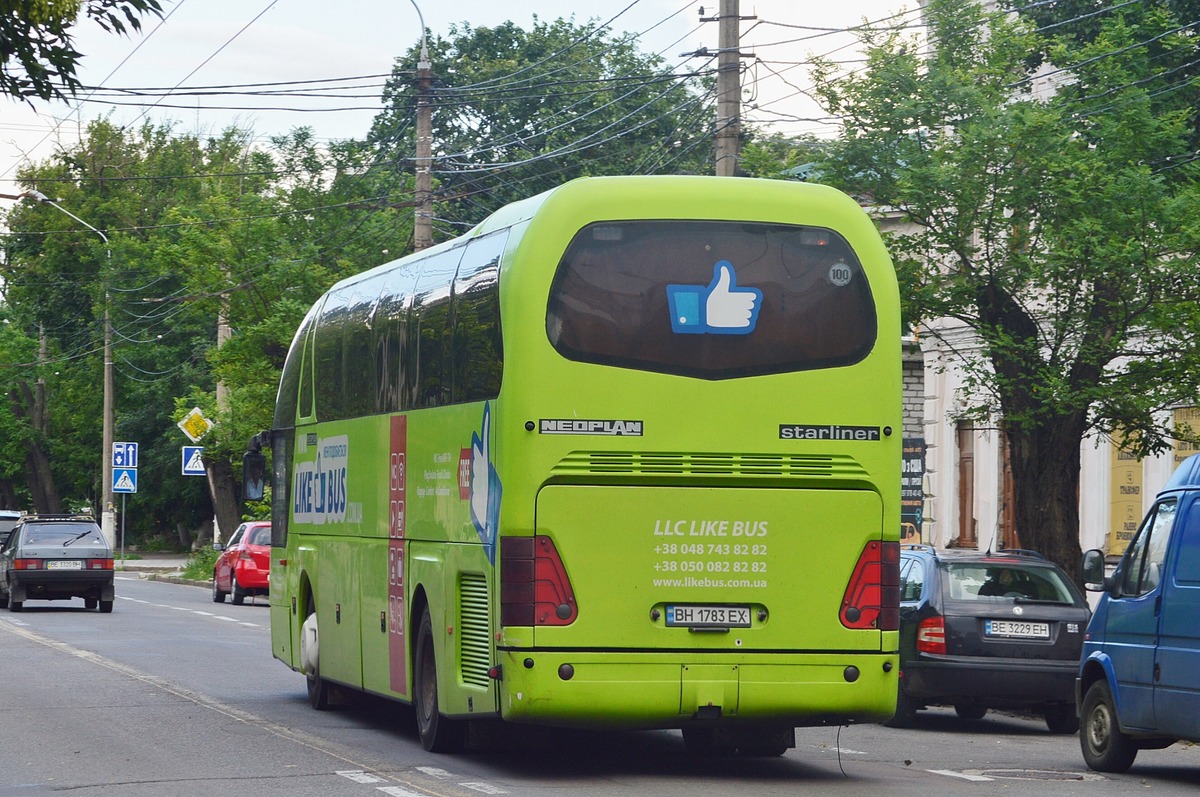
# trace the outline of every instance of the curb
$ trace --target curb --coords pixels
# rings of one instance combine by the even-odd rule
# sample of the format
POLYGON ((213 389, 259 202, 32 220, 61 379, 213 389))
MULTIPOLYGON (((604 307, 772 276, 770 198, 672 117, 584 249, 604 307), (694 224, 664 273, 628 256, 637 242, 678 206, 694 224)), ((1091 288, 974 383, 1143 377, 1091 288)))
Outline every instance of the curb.
POLYGON ((182 585, 200 587, 207 589, 212 587, 212 579, 199 580, 186 578, 182 577, 184 576, 173 574, 169 572, 154 572, 145 574, 145 578, 149 580, 182 585))

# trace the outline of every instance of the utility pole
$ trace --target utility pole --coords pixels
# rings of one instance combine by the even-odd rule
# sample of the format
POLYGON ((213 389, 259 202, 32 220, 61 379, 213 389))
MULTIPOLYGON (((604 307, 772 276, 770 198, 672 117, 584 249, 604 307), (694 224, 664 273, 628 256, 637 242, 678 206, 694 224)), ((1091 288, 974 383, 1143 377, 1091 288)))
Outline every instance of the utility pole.
MULTIPOLYGON (((720 0, 718 17, 704 17, 704 7, 700 8, 700 22, 719 22, 717 58, 717 116, 715 130, 715 159, 717 176, 733 176, 737 174, 740 143, 740 109, 741 105, 740 60, 744 56, 740 50, 740 21, 758 18, 754 16, 741 17, 740 12, 740 0, 720 0)), ((703 48, 697 52, 681 54, 697 57, 711 57, 712 52, 703 48)))
POLYGON ((718 113, 716 133, 716 176, 735 176, 737 169, 740 133, 740 54, 738 49, 740 33, 740 0, 721 0, 719 18, 718 84, 717 95, 718 113))
POLYGON ((431 175, 432 157, 432 109, 430 99, 430 91, 432 84, 431 64, 425 38, 423 16, 422 18, 422 42, 417 71, 417 103, 416 126, 415 175, 414 250, 419 251, 432 245, 432 226, 433 212, 431 175))

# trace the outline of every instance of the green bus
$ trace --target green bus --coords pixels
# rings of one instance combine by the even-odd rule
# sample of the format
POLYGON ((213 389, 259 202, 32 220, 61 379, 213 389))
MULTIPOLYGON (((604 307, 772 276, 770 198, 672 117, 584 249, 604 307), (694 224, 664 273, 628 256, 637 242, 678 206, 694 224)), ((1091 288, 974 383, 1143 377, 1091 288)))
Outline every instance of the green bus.
POLYGON ((273 536, 270 603, 273 655, 307 677, 311 705, 324 710, 343 688, 412 703, 423 746, 435 752, 461 748, 469 721, 488 719, 583 728, 681 729, 688 749, 778 756, 794 745, 795 726, 885 721, 894 711, 897 688, 901 370, 899 301, 894 269, 870 218, 851 198, 825 186, 735 177, 586 177, 501 209, 460 237, 336 283, 308 312, 285 360, 271 435, 273 536))

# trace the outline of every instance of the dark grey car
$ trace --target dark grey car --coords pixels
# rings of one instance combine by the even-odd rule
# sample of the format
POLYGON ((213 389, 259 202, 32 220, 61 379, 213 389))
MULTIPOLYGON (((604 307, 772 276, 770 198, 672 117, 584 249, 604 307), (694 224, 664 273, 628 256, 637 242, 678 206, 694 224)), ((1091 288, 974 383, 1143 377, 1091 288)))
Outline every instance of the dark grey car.
POLYGON ((0 601, 5 601, 10 611, 22 611, 26 600, 66 600, 82 597, 86 608, 112 612, 114 597, 114 564, 112 552, 95 520, 88 516, 67 516, 27 515, 21 518, 0 549, 0 601))
POLYGON ((912 725, 916 711, 930 705, 952 705, 960 718, 981 719, 990 708, 1041 712, 1052 733, 1073 733, 1077 728, 1074 682, 1090 611, 1084 595, 1058 566, 1028 551, 972 552, 944 551, 923 545, 905 546, 901 553, 900 681, 896 714, 888 724, 898 728, 912 725))

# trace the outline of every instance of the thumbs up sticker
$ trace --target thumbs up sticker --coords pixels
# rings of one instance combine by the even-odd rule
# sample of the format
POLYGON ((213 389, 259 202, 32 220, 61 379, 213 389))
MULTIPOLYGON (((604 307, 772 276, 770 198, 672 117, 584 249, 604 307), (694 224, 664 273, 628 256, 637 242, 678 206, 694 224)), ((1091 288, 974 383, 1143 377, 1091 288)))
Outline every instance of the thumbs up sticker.
POLYGON ((715 263, 713 279, 708 285, 667 285, 667 292, 673 332, 681 334, 730 334, 745 335, 754 331, 762 300, 762 292, 755 288, 738 287, 735 270, 730 261, 722 260, 715 263))

